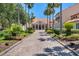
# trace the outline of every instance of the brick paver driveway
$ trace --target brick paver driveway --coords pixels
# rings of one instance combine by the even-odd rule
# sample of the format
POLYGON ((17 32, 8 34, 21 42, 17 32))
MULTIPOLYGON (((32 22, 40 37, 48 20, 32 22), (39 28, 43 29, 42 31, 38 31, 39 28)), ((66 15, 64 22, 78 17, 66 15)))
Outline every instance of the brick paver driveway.
POLYGON ((6 56, 36 56, 34 55, 38 56, 42 56, 40 55, 45 56, 50 55, 55 56, 53 55, 57 56, 55 55, 62 56, 68 56, 75 55, 73 53, 65 48, 59 43, 54 39, 53 39, 49 36, 43 31, 41 30, 37 30, 36 32, 31 35, 27 38, 26 38, 18 45, 9 51, 5 54, 3 55, 6 56))

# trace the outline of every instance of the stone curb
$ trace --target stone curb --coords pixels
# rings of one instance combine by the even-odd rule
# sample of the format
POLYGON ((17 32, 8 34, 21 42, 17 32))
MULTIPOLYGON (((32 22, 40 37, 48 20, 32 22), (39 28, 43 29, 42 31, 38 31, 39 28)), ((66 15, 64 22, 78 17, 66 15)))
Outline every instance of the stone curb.
POLYGON ((4 56, 4 54, 11 50, 13 48, 20 44, 25 38, 27 38, 33 34, 31 34, 29 35, 21 40, 22 41, 17 42, 8 48, 4 50, 4 51, 0 53, 0 56, 4 56))
POLYGON ((71 47, 65 46, 66 45, 57 38, 54 38, 54 39, 66 48, 71 51, 76 55, 74 56, 79 56, 79 54, 70 48, 71 47))

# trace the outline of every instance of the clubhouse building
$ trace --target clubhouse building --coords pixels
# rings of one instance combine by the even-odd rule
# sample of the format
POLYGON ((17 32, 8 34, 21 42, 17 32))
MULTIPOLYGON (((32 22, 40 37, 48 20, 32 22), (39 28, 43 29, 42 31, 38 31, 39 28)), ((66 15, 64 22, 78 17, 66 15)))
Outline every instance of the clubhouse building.
POLYGON ((52 20, 42 19, 36 18, 32 20, 32 27, 37 30, 43 30, 47 28, 48 26, 48 28, 52 28, 53 24, 53 21, 52 20))
MULTIPOLYGON (((76 4, 70 7, 63 10, 62 11, 62 25, 66 22, 75 22, 76 24, 74 26, 75 29, 79 29, 79 3, 76 3, 76 4)), ((57 21, 57 23, 55 23, 55 28, 59 28, 60 26, 60 19, 61 21, 60 16, 61 18, 60 13, 57 13, 55 16, 55 21, 57 21)))

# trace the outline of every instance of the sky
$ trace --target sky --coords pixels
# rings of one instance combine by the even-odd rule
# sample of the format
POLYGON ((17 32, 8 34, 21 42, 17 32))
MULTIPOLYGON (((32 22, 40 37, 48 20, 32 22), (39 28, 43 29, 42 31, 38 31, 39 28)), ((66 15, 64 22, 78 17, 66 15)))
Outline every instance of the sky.
MULTIPOLYGON (((35 3, 33 8, 30 10, 30 15, 32 11, 33 12, 36 18, 46 18, 46 16, 44 14, 44 10, 46 9, 47 5, 47 3, 35 3)), ((69 7, 74 5, 74 3, 62 3, 62 8, 63 10, 69 7)), ((55 14, 59 12, 60 10, 60 8, 55 8, 55 14)), ((24 6, 24 5, 23 4, 23 6, 24 6)), ((26 10, 26 12, 27 12, 27 11, 26 10)))

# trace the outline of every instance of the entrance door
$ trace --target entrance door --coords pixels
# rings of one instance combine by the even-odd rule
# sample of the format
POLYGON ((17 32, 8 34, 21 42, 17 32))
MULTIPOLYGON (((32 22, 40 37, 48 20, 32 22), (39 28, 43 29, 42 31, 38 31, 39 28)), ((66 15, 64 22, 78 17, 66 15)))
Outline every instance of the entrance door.
POLYGON ((40 26, 42 27, 42 30, 44 30, 44 25, 40 26))
POLYGON ((41 25, 39 23, 39 30, 41 30, 41 25))
POLYGON ((42 24, 40 25, 39 26, 39 30, 44 30, 44 25, 42 24))

